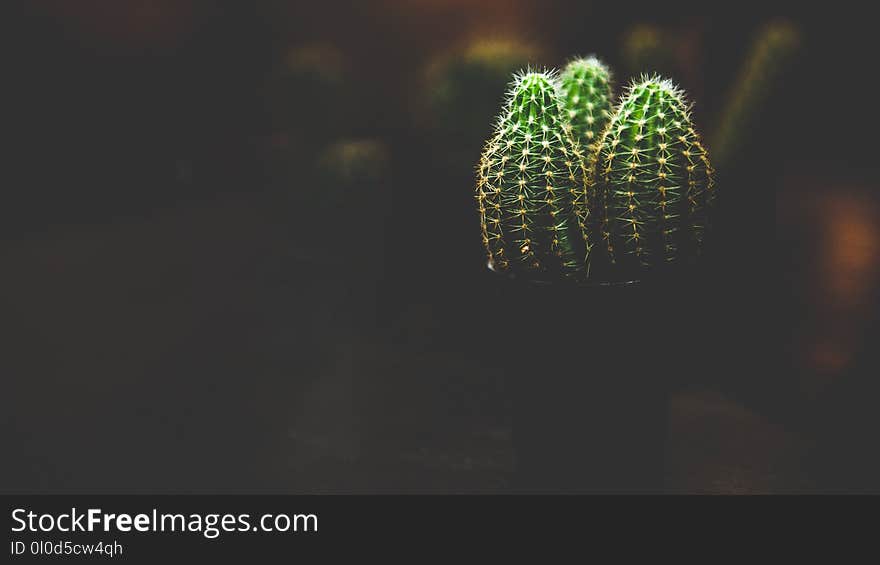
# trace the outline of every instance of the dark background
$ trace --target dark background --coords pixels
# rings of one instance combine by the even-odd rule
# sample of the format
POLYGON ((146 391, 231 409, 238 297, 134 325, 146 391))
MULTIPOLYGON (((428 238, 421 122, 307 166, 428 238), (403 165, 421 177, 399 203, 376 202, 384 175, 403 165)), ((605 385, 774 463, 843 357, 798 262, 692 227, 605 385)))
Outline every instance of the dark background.
MULTIPOLYGON (((612 65, 625 85, 620 38, 635 23, 648 23, 693 38, 689 71, 674 77, 692 94, 697 127, 711 132, 756 30, 783 17, 802 31, 803 47, 764 106, 734 169, 718 173, 725 206, 724 281, 715 298, 729 316, 713 368, 677 384, 670 406, 666 483, 668 492, 865 492, 878 490, 877 288, 880 275, 880 199, 878 195, 871 20, 836 6, 820 14, 722 6, 700 12, 670 4, 449 0, 295 3, 282 2, 43 0, 13 6, 4 77, 4 197, 0 212, 0 353, 6 417, 2 490, 16 492, 504 492, 515 472, 504 364, 481 348, 482 259, 471 188, 479 144, 428 125, 419 117, 420 76, 430 59, 472 37, 502 35, 540 46, 539 65, 559 66, 572 54, 596 53, 612 65), (288 48, 315 42, 333 45, 344 58, 346 96, 292 98, 293 116, 279 118, 270 102, 276 71, 288 48), (379 171, 353 183, 329 183, 314 171, 315 153, 338 138, 376 141, 382 148, 379 171)), ((616 367, 593 367, 591 374, 612 374, 616 367)))

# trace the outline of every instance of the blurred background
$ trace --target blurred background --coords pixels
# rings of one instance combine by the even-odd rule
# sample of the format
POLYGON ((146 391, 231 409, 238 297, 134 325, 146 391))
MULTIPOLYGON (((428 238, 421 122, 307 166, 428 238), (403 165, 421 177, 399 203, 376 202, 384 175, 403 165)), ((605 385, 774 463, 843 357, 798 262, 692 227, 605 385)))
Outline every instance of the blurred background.
MULTIPOLYGON (((850 12, 774 14, 734 7, 698 12, 686 5, 534 0, 396 0, 307 2, 195 0, 36 0, 14 4, 4 84, 5 179, 0 210, 0 364, 5 389, 3 492, 507 492, 516 469, 504 362, 480 346, 484 259, 473 200, 474 168, 512 72, 524 67, 559 67, 572 55, 594 54, 611 65, 618 90, 645 71, 670 76, 690 94, 697 126, 707 141, 723 200, 716 256, 725 274, 714 305, 723 317, 716 362, 701 374, 678 380, 669 407, 666 491, 710 493, 880 492, 878 297, 880 286, 880 199, 875 135, 879 113, 872 110, 871 20, 850 12)), ((590 375, 612 375, 615 368, 595 367, 590 375)))

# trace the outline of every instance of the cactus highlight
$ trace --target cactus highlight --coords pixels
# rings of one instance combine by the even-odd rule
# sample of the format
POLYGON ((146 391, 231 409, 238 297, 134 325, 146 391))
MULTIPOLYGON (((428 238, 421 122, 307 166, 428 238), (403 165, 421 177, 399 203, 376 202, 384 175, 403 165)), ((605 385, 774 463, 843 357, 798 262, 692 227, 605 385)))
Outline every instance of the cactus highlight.
POLYGON ((601 261, 613 276, 630 277, 651 268, 696 257, 704 244, 708 215, 715 199, 713 172, 707 153, 691 120, 690 108, 682 91, 669 81, 653 76, 634 82, 623 96, 601 142, 595 176, 597 230, 603 242, 601 256, 593 259, 601 261))
POLYGON ((588 249, 583 220, 575 214, 574 201, 583 201, 585 196, 584 156, 570 135, 571 127, 561 116, 561 105, 556 74, 551 72, 525 72, 516 76, 510 87, 507 102, 498 120, 495 133, 486 145, 478 167, 477 198, 483 240, 491 269, 523 275, 533 279, 575 277, 584 271, 588 249))

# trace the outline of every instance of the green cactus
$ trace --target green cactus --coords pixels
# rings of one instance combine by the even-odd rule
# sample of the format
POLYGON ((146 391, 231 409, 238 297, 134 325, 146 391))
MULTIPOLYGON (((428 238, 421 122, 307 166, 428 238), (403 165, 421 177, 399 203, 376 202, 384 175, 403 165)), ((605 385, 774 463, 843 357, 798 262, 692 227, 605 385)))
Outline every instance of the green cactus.
POLYGON ((693 258, 699 254, 703 246, 709 212, 715 197, 712 165, 691 120, 690 109, 683 92, 668 80, 661 80, 657 76, 634 81, 622 98, 602 139, 592 190, 596 192, 597 229, 603 241, 602 254, 594 254, 610 271, 604 276, 637 277, 647 269, 693 258))
POLYGON ((572 127, 572 136, 590 156, 594 153, 603 132, 611 116, 613 95, 610 69, 593 56, 586 58, 577 58, 570 61, 565 67, 560 78, 561 93, 568 119, 572 127))
POLYGON ((719 124, 711 137, 714 159, 723 168, 733 161, 744 145, 749 133, 753 128, 765 102, 778 82, 785 69, 799 50, 801 43, 801 35, 799 29, 789 22, 775 22, 765 26, 757 35, 722 112, 719 124))
POLYGON ((483 241, 492 270, 522 275, 531 279, 573 278, 584 272, 588 250, 583 217, 576 215, 575 202, 585 200, 585 175, 583 154, 570 135, 571 126, 562 118, 558 80, 553 72, 525 72, 516 76, 510 87, 507 103, 498 120, 495 133, 486 145, 478 168, 477 197, 483 241))

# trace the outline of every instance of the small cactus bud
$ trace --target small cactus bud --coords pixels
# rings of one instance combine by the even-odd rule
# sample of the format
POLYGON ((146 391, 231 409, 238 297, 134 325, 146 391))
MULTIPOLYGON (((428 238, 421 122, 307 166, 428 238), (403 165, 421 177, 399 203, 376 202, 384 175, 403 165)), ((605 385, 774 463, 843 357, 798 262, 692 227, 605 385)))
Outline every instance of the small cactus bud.
POLYGON ((604 239, 602 247, 608 263, 615 265, 618 275, 630 276, 646 269, 694 257, 699 253, 703 244, 708 214, 714 198, 713 171, 706 152, 692 123, 689 107, 682 91, 667 80, 644 77, 631 85, 623 97, 605 133, 599 152, 595 175, 600 237, 604 239))
POLYGON ((573 139, 579 143, 584 150, 592 154, 598 145, 601 136, 611 116, 613 96, 610 69, 593 56, 574 59, 567 64, 560 77, 561 93, 567 120, 571 123, 573 139))

